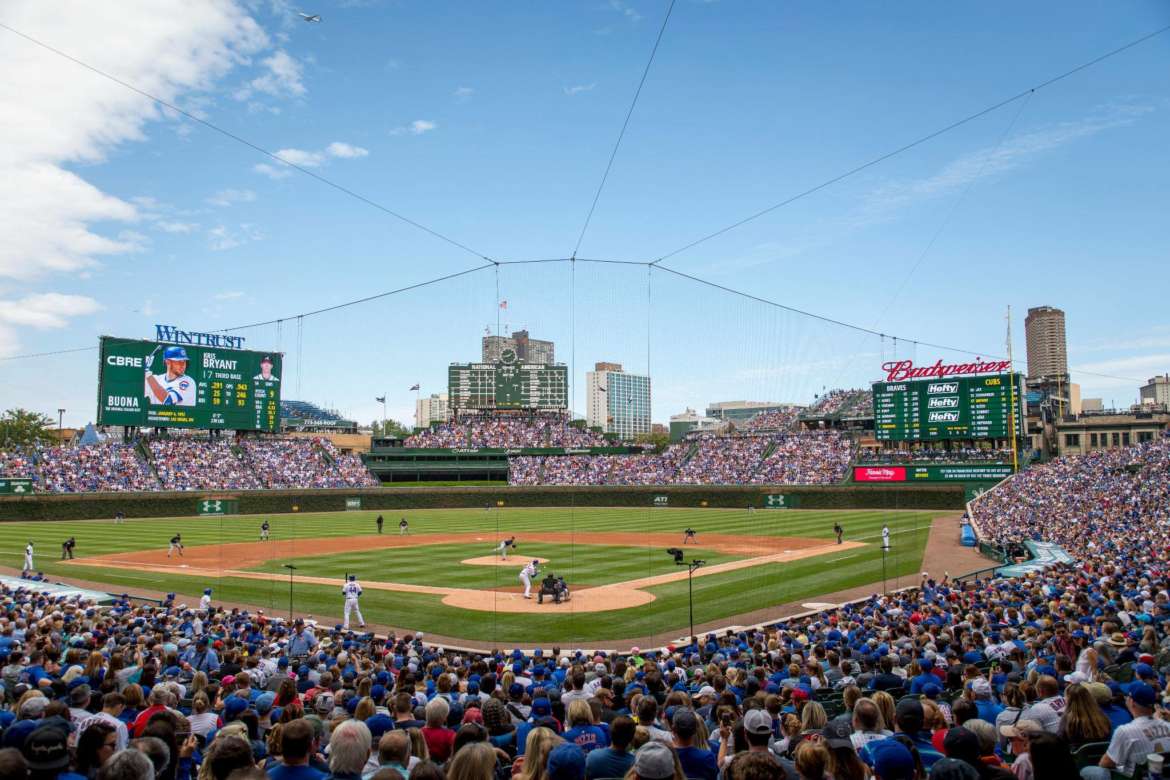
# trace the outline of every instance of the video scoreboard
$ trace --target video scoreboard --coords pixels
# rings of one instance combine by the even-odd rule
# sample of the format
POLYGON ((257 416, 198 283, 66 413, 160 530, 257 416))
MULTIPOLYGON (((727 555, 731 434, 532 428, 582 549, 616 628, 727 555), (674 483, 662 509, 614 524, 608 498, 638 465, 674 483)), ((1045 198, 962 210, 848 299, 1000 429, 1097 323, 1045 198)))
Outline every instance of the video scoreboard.
POLYGON ((1008 373, 980 376, 953 376, 935 379, 879 382, 873 385, 875 425, 875 438, 880 441, 928 441, 950 439, 1011 439, 1021 431, 1024 390, 1022 375, 1008 373), (1016 408, 1014 435, 1012 429, 1013 381, 1016 408))
POLYGON ((558 364, 529 364, 519 362, 513 350, 504 349, 499 363, 450 364, 448 374, 448 399, 451 408, 463 410, 486 409, 528 409, 565 410, 568 405, 568 372, 566 366, 558 364))
POLYGON ((240 430, 278 431, 280 418, 281 354, 204 346, 182 345, 166 342, 101 337, 97 421, 101 425, 148 427, 156 426, 240 430))

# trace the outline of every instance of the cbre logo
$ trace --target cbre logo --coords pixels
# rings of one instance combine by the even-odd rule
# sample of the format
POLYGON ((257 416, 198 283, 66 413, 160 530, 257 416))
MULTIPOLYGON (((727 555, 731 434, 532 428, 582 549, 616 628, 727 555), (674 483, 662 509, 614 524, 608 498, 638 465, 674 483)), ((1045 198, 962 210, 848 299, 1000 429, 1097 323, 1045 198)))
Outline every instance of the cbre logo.
POLYGON ((957 409, 959 406, 959 396, 943 396, 941 397, 932 397, 928 399, 928 408, 933 409, 957 409))
POLYGON ((939 394, 958 393, 959 389, 959 382, 940 382, 938 383, 930 383, 927 387, 927 395, 939 394))
POLYGON ((956 423, 960 421, 960 413, 957 411, 931 411, 928 416, 928 422, 933 423, 956 423))

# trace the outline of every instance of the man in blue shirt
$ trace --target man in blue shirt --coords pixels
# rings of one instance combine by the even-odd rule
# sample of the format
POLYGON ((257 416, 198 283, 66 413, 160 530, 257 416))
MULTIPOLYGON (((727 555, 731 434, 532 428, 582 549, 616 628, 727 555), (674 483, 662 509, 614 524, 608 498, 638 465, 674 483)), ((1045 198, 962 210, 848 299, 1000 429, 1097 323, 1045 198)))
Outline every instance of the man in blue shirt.
POLYGON ((313 727, 306 719, 300 718, 285 723, 281 731, 281 762, 268 770, 269 780, 320 780, 326 775, 309 765, 309 760, 315 748, 313 727))
POLYGON ((586 779, 624 777, 634 762, 634 755, 627 750, 636 732, 636 726, 631 718, 624 716, 617 716, 610 725, 611 746, 591 751, 586 757, 586 779))
POLYGON ((678 709, 674 714, 671 724, 671 732, 676 751, 685 776, 697 780, 716 780, 719 773, 716 757, 711 750, 693 745, 698 731, 698 718, 691 709, 678 709))

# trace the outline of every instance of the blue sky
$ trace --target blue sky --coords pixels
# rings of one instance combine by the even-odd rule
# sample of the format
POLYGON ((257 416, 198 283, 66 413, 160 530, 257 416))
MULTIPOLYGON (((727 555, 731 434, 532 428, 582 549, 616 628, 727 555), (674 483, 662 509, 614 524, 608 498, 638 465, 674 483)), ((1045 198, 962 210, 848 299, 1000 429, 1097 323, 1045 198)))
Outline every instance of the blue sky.
MULTIPOLYGON (((570 255, 666 8, 663 2, 500 3, 324 2, 304 7, 324 20, 310 25, 282 2, 41 3, 19 0, 0 9, 0 21, 142 88, 495 259, 555 258, 570 255)), ((1013 307, 1016 357, 1023 358, 1023 314, 1029 305, 1052 304, 1067 310, 1070 358, 1085 394, 1126 405, 1136 398, 1137 381, 1170 370, 1170 325, 1163 294, 1170 233, 1166 176, 1170 169, 1170 34, 1163 35, 804 199, 666 261, 667 266, 810 311, 913 339, 1002 354, 1006 307, 1013 307)), ((0 182, 0 356, 92 345, 99 334, 149 337, 157 321, 205 331, 291 315, 472 267, 480 260, 51 54, 0 29, 0 182)), ((678 0, 581 251, 582 257, 647 261, 1169 23, 1166 3, 791 4, 678 0)), ((959 358, 956 354, 855 333, 714 291, 658 270, 647 280, 646 268, 576 264, 572 298, 567 264, 503 266, 497 280, 508 310, 498 311, 495 270, 304 321, 299 362, 295 321, 245 332, 250 346, 287 352, 285 394, 332 405, 364 422, 382 414, 372 397, 388 392, 391 415, 405 420, 413 410, 412 383, 442 392, 448 361, 476 359, 484 326, 508 325, 555 339, 578 390, 594 360, 614 360, 653 375, 655 420, 717 400, 745 398, 806 402, 822 388, 877 380, 882 357, 959 358)), ((95 417, 96 359, 84 354, 0 362, 0 406, 27 406, 79 425, 95 417)))

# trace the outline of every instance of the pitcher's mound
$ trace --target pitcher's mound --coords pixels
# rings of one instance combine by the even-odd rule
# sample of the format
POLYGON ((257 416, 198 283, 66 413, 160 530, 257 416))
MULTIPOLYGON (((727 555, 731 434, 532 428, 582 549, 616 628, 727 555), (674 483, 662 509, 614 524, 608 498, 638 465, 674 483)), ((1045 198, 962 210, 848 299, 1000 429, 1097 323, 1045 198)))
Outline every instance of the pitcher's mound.
POLYGON ((462 560, 461 564, 484 566, 503 566, 514 567, 518 569, 522 568, 533 560, 537 560, 541 564, 547 563, 549 559, 539 558, 530 558, 513 556, 506 560, 494 555, 489 555, 462 560))

